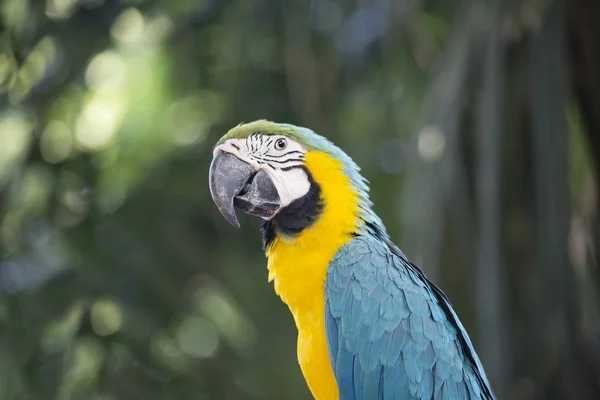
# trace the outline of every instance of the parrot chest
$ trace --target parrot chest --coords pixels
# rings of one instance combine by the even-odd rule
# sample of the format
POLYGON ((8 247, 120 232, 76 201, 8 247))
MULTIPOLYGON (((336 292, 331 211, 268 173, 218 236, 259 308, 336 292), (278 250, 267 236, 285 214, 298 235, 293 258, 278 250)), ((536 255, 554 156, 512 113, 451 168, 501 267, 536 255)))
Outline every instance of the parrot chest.
POLYGON ((326 251, 324 247, 317 251, 309 251, 301 246, 286 244, 282 241, 273 246, 273 250, 269 256, 269 278, 274 281, 275 291, 288 306, 293 316, 298 331, 297 354, 299 363, 305 379, 313 395, 316 400, 338 400, 338 389, 331 365, 326 337, 325 324, 325 304, 324 285, 329 262, 337 249, 326 251))
POLYGON ((338 399, 338 389, 331 365, 325 334, 325 328, 323 323, 310 323, 311 318, 306 318, 300 315, 296 318, 298 329, 298 341, 297 348, 298 360, 305 379, 315 399, 320 400, 334 400, 338 399))

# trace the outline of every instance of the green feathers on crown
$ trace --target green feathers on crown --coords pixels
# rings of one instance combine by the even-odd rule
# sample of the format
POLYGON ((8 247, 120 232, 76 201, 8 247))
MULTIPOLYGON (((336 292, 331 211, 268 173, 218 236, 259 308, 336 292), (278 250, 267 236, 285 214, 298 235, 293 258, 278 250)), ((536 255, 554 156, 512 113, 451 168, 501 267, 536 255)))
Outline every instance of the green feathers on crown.
POLYGON ((217 145, 221 144, 229 139, 244 139, 254 134, 277 135, 287 136, 303 145, 307 148, 313 150, 318 150, 313 143, 312 145, 308 139, 297 133, 300 127, 287 124, 276 123, 268 120, 257 120, 249 123, 242 123, 231 129, 218 141, 217 145))
POLYGON ((249 123, 242 123, 231 129, 219 140, 217 144, 221 144, 229 139, 244 139, 253 134, 283 135, 290 136, 293 134, 292 129, 284 127, 280 124, 265 120, 259 120, 249 123))

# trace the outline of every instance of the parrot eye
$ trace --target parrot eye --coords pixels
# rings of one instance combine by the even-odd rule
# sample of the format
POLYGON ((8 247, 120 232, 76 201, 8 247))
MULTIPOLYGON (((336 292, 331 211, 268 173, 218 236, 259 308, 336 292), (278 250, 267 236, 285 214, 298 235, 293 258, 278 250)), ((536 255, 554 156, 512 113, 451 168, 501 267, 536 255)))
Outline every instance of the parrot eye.
POLYGON ((287 144, 287 143, 286 139, 280 138, 274 144, 274 148, 277 150, 282 150, 286 148, 287 144))

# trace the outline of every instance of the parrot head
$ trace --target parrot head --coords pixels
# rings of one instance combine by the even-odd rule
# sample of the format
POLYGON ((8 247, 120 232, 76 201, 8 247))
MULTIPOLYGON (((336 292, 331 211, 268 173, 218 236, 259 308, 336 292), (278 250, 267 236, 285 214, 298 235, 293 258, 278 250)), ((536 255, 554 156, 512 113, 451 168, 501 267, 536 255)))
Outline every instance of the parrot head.
POLYGON ((236 209, 269 221, 286 221, 278 225, 288 234, 298 233, 309 226, 318 219, 327 203, 323 191, 329 189, 330 193, 342 190, 351 192, 351 196, 356 199, 356 210, 352 212, 363 225, 365 221, 375 225, 384 232, 383 224, 370 208, 367 182, 359 173, 359 168, 346 153, 326 139, 309 129, 292 125, 260 120, 254 122, 238 125, 221 138, 214 149, 209 174, 209 185, 212 198, 225 219, 236 227, 240 226, 236 214, 236 209), (317 160, 330 160, 330 162, 312 161, 317 160), (320 179, 314 179, 317 172, 320 179))
POLYGON ((263 121, 259 121, 252 124, 241 125, 231 130, 218 143, 214 150, 209 175, 211 196, 225 219, 238 228, 239 224, 234 208, 268 220, 275 216, 281 209, 308 194, 311 187, 309 175, 303 165, 307 147, 295 134, 295 129, 263 121))

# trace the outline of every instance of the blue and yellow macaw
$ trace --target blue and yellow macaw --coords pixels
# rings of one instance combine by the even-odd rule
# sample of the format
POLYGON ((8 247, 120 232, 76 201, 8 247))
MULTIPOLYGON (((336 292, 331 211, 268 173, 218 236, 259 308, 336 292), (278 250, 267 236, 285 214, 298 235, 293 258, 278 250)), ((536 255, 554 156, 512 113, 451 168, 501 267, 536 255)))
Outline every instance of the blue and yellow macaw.
POLYGON ((261 231, 268 262, 268 280, 274 282, 275 291, 289 307, 298 329, 297 353, 300 366, 312 394, 316 400, 495 399, 482 366, 468 336, 447 298, 390 240, 381 220, 372 210, 367 183, 350 157, 329 141, 306 128, 260 120, 235 127, 220 139, 214 150, 209 176, 211 194, 222 215, 234 226, 239 227, 235 208, 264 219, 261 231))

